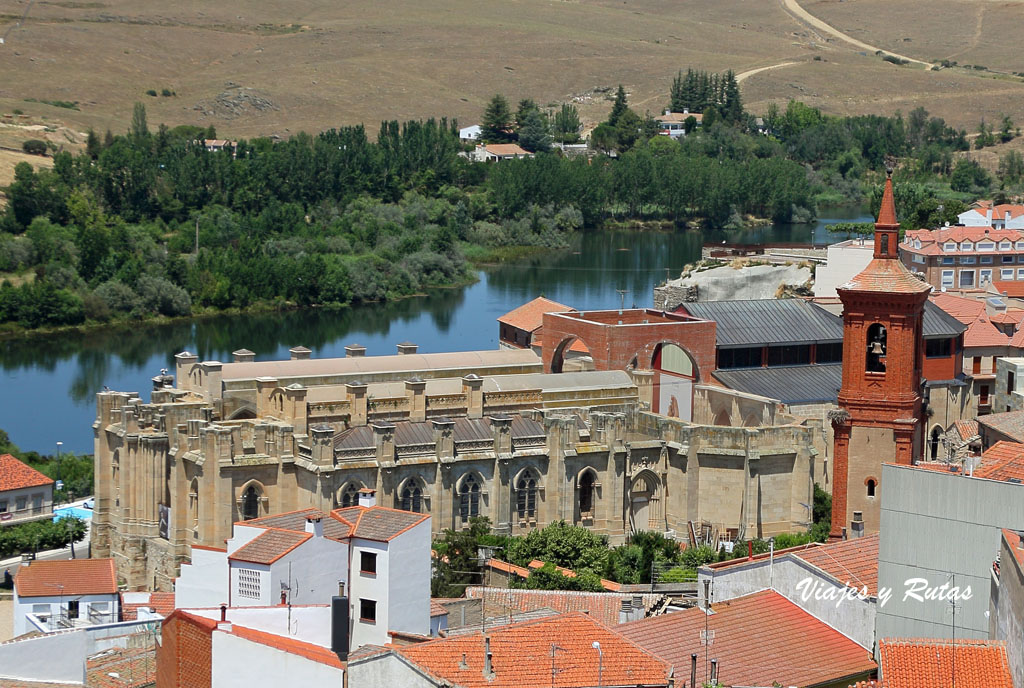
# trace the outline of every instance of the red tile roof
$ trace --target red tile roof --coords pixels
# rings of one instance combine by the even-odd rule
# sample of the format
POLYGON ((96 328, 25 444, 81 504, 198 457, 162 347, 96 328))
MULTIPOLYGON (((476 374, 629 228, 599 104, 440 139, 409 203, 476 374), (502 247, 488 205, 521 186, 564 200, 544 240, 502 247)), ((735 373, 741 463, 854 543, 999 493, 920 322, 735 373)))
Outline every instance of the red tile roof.
POLYGON ((572 307, 541 297, 537 297, 531 301, 518 307, 498 318, 498 322, 529 332, 533 332, 541 327, 544 313, 551 312, 562 312, 575 311, 572 307))
POLYGON ((979 640, 957 640, 954 647, 953 641, 942 639, 882 639, 879 644, 880 668, 881 678, 889 688, 954 688, 1013 688, 1013 682, 1008 663, 1005 644, 999 641, 979 640), (954 673, 954 653, 955 657, 955 677, 954 673))
POLYGON ((964 324, 969 325, 978 319, 986 310, 985 302, 975 299, 958 296, 945 292, 938 292, 930 295, 930 300, 938 307, 964 324))
POLYGON ((605 686, 667 686, 671 670, 667 663, 585 614, 573 613, 507 626, 486 635, 480 633, 436 640, 393 650, 432 676, 463 688, 514 688, 544 686, 564 688, 597 686, 599 681, 605 686), (489 637, 493 676, 484 675, 485 637, 489 637), (601 657, 593 646, 594 641, 600 643, 601 657))
POLYGON ((528 156, 533 154, 516 144, 486 144, 485 147, 488 153, 498 156, 528 156))
POLYGON ((86 687, 91 688, 141 688, 154 685, 156 681, 156 657, 155 646, 151 645, 146 647, 130 648, 115 647, 88 657, 86 661, 86 687))
POLYGON ((384 542, 389 541, 428 519, 429 515, 378 506, 371 507, 358 506, 334 510, 331 515, 352 524, 352 537, 384 542))
POLYGON ((868 536, 830 543, 818 547, 806 549, 792 555, 829 574, 842 583, 858 589, 866 587, 870 596, 878 593, 878 566, 879 534, 868 535, 868 536))
POLYGON ((9 454, 2 454, 0 458, 0 492, 53 484, 55 481, 9 454))
POLYGON ((267 529, 228 556, 229 560, 260 564, 270 564, 278 560, 314 536, 309 533, 300 533, 277 529, 267 529))
POLYGON ((993 211, 992 220, 1003 220, 1007 212, 1010 212, 1011 217, 1017 217, 1024 214, 1024 205, 1010 204, 1001 204, 992 206, 992 200, 984 200, 976 202, 976 207, 968 211, 976 213, 983 219, 987 219, 987 211, 990 207, 993 211))
POLYGON ((440 616, 444 616, 448 615, 448 610, 439 602, 435 599, 432 598, 430 601, 430 617, 433 618, 440 616))
POLYGON ((684 673, 688 672, 691 653, 698 656, 698 676, 702 680, 711 672, 700 637, 705 628, 714 633, 713 650, 707 659, 718 659, 720 683, 729 686, 806 686, 843 681, 853 682, 867 677, 877 668, 867 650, 773 591, 764 591, 713 605, 710 617, 699 607, 653 617, 617 626, 622 634, 658 655, 684 673))
POLYGON ((1024 239, 1024 233, 1017 230, 999 230, 980 226, 970 227, 958 225, 936 229, 925 229, 906 231, 902 248, 916 254, 953 256, 962 254, 975 255, 977 251, 944 251, 943 247, 946 242, 954 242, 959 243, 965 241, 975 243, 980 240, 988 239, 997 243, 1004 240, 1015 242, 1024 239), (921 249, 916 249, 911 247, 914 240, 921 240, 921 249))
MULTIPOLYGON (((484 607, 489 615, 498 615, 497 610, 514 610, 526 612, 546 608, 559 613, 576 612, 583 612, 609 626, 617 625, 624 595, 606 592, 557 591, 471 586, 466 588, 466 597, 470 599, 482 599, 484 607)), ((660 594, 645 593, 641 595, 645 615, 664 596, 660 594)))
POLYGON ((958 420, 954 422, 954 427, 961 440, 967 440, 979 434, 978 424, 976 420, 958 420))
POLYGON ((137 599, 143 595, 148 597, 143 601, 125 602, 125 593, 121 593, 121 616, 124 621, 137 620, 139 608, 148 608, 165 618, 175 610, 175 592, 137 592, 128 594, 130 599, 137 599))
POLYGON ((37 597, 65 595, 86 595, 117 594, 118 590, 114 559, 72 559, 74 560, 34 561, 28 566, 21 566, 15 575, 15 587, 19 597, 37 597))
POLYGON ((965 348, 984 347, 1004 347, 1009 345, 1010 338, 993 325, 987 317, 983 315, 969 324, 964 336, 964 344, 965 348))
POLYGON ((913 275, 899 260, 883 258, 877 258, 872 260, 864 270, 849 281, 836 288, 838 292, 852 291, 857 292, 876 292, 906 294, 922 294, 931 290, 931 286, 927 283, 913 275))
POLYGON ((1008 437, 1013 440, 1024 443, 1024 410, 1015 411, 987 414, 978 418, 979 427, 993 430, 1008 437))
POLYGON ((1000 294, 1004 294, 1008 297, 1013 298, 1020 298, 1024 297, 1024 281, 1000 281, 991 282, 991 287, 1000 294))
POLYGON ((1020 568, 1024 570, 1024 537, 1020 532, 1008 529, 1002 529, 1002 535, 1006 540, 1010 550, 1017 562, 1020 568))
MULTIPOLYGON (((605 579, 601 579, 601 584, 604 589, 608 591, 615 592, 621 590, 621 584, 605 579)), ((556 565, 555 569, 564 576, 570 578, 576 577, 576 572, 570 569, 556 565)), ((528 569, 535 570, 542 568, 546 563, 538 559, 534 559, 528 565, 528 569)))
POLYGON ((280 650, 289 654, 300 656, 313 661, 344 670, 345 664, 329 648, 288 637, 240 626, 233 623, 230 633, 237 637, 280 650))
POLYGON ((974 469, 973 473, 974 477, 1003 481, 1014 479, 1024 481, 1024 444, 1006 441, 998 441, 982 454, 981 464, 974 469))
POLYGON ((1024 310, 1012 308, 1002 312, 991 314, 988 318, 994 323, 1012 325, 1016 327, 1024 320, 1024 310))

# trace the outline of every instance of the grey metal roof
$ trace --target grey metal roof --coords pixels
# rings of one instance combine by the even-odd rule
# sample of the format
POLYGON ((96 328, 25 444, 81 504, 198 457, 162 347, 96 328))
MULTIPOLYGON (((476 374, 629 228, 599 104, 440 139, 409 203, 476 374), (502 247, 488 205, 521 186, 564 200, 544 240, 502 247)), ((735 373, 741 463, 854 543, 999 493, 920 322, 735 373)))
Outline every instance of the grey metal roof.
POLYGON ((488 418, 472 419, 461 417, 454 420, 453 440, 457 442, 469 441, 486 440, 494 438, 490 426, 490 422, 488 418))
POLYGON ((717 346, 723 348, 733 348, 759 345, 804 344, 841 341, 843 337, 842 319, 813 303, 799 299, 765 299, 759 300, 716 301, 684 303, 681 307, 694 316, 715 321, 717 346))
POLYGON ((819 365, 783 366, 772 368, 757 368, 722 370, 714 370, 714 376, 727 386, 738 391, 779 400, 784 403, 791 404, 825 402, 835 402, 842 382, 842 364, 821 364, 819 365))
POLYGON ((967 326, 929 300, 925 304, 923 316, 922 331, 924 338, 948 338, 958 336, 966 330, 967 326))

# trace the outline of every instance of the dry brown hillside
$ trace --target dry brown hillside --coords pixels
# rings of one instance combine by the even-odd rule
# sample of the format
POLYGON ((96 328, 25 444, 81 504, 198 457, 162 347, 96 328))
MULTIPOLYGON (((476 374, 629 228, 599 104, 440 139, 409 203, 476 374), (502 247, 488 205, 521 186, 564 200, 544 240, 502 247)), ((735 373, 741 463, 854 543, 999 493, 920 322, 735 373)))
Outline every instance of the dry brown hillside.
MULTIPOLYGON (((688 66, 741 73, 790 62, 795 63, 752 73, 741 85, 750 110, 795 98, 836 113, 908 111, 920 105, 958 125, 972 129, 982 115, 993 121, 1003 112, 1024 123, 1024 85, 1020 78, 969 69, 930 71, 919 65, 896 66, 800 17, 790 5, 797 0, 404 0, 398 3, 345 0, 236 0, 228 2, 113 0, 77 1, 35 0, 22 27, 13 28, 27 8, 27 0, 0 0, 0 81, 0 113, 21 109, 35 121, 63 122, 72 129, 125 130, 135 101, 146 103, 150 122, 213 124, 221 135, 244 136, 312 131, 365 121, 374 132, 380 119, 405 119, 448 114, 464 124, 476 122, 489 96, 500 91, 513 100, 529 96, 544 106, 576 98, 587 121, 604 118, 610 103, 593 89, 624 83, 637 110, 660 110, 675 71, 688 66), (25 100, 78 101, 78 111, 25 100), (147 89, 174 91, 172 97, 146 96, 147 89)), ((1024 71, 1024 57, 1005 39, 1024 33, 1024 3, 981 0, 845 0, 801 0, 800 8, 862 43, 928 62, 944 58, 1009 72, 1024 71)))

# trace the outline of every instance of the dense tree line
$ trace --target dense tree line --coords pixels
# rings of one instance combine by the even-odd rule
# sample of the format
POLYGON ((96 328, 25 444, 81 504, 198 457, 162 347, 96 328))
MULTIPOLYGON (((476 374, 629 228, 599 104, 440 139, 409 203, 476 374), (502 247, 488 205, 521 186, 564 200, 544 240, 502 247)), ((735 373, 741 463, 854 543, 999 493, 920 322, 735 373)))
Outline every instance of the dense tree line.
POLYGON ((684 74, 680 71, 674 79, 670 91, 669 108, 674 112, 706 113, 713 108, 725 122, 736 123, 741 121, 745 114, 738 84, 734 72, 730 70, 723 74, 711 73, 691 68, 684 74))

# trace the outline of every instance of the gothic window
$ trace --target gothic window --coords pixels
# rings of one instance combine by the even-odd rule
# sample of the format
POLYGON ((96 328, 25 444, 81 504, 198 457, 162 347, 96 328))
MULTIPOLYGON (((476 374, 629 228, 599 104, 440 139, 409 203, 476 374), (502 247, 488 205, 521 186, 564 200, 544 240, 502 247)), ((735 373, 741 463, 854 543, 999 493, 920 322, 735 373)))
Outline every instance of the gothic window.
POLYGON ((189 495, 190 507, 190 512, 191 526, 194 530, 198 528, 198 505, 199 497, 198 493, 199 487, 197 479, 193 479, 190 485, 189 495))
POLYGON ((359 486, 355 483, 349 483, 342 491, 339 500, 339 507, 344 508, 358 506, 359 502, 359 486))
POLYGON ((400 493, 400 498, 398 507, 402 510, 418 513, 423 513, 423 490, 417 481, 413 480, 408 480, 400 493))
POLYGON ((470 518, 479 516, 480 498, 480 485, 476 478, 473 474, 467 474, 462 481, 459 490, 459 512, 461 523, 468 523, 470 518))
POLYGON ((532 470, 527 470, 521 476, 516 484, 516 499, 517 513, 520 520, 532 519, 536 518, 537 491, 537 480, 535 475, 532 470))
POLYGON ((886 369, 885 363, 886 349, 886 330, 884 326, 879 323, 874 323, 867 330, 866 370, 869 372, 879 372, 884 373, 886 369))
POLYGON ((873 479, 869 479, 866 484, 867 488, 867 496, 874 499, 876 492, 876 481, 873 479))
POLYGON ((941 432, 940 427, 936 426, 932 430, 929 443, 929 451, 931 460, 936 460, 938 456, 938 450, 940 442, 941 432))
POLYGON ((579 509, 581 518, 592 518, 594 510, 594 497, 595 485, 594 474, 588 470, 581 477, 579 483, 579 509))
POLYGON ((254 485, 250 485, 243 494, 242 503, 242 514, 243 520, 251 520, 259 517, 259 509, 261 496, 258 489, 254 485))

